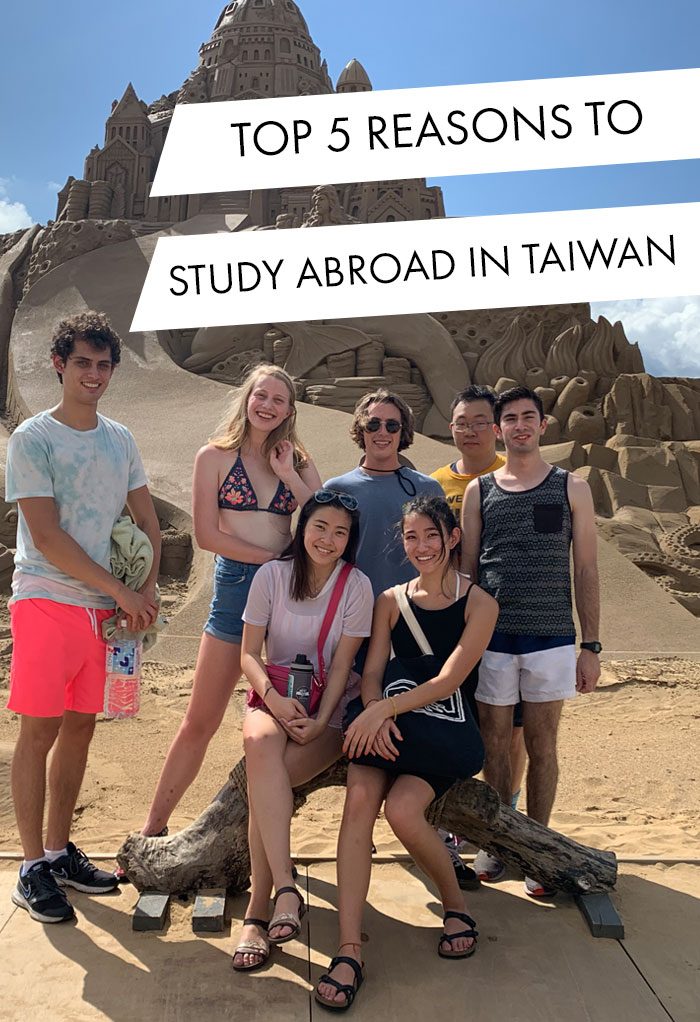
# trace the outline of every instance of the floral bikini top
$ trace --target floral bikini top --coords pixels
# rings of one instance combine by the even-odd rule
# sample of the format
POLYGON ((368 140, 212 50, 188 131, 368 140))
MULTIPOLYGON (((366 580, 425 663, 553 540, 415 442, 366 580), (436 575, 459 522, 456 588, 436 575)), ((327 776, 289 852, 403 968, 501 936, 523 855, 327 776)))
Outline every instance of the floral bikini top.
POLYGON ((276 492, 268 508, 259 507, 257 497, 239 454, 235 462, 218 492, 218 508, 239 511, 263 511, 284 516, 293 514, 298 505, 296 499, 290 490, 280 481, 276 492))

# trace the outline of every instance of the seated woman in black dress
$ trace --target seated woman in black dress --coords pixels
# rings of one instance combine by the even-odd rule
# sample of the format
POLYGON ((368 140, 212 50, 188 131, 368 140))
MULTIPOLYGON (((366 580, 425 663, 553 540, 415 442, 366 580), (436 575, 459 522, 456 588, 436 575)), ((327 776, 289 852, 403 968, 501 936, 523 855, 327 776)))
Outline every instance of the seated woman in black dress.
MULTIPOLYGON (((348 728, 344 748, 349 758, 346 797, 337 856, 340 939, 339 953, 317 986, 315 999, 330 1009, 342 1010, 350 1006, 363 977, 361 922, 370 879, 372 832, 382 801, 387 822, 421 869, 432 879, 438 889, 445 916, 437 951, 442 957, 467 958, 476 951, 474 921, 468 916, 448 850, 424 815, 429 804, 448 790, 455 778, 441 775, 437 758, 421 776, 401 770, 401 715, 455 695, 472 725, 466 697, 466 679, 486 648, 498 616, 498 603, 459 572, 462 534, 445 499, 421 497, 404 506, 401 525, 405 554, 419 573, 418 578, 400 587, 441 666, 435 676, 392 697, 383 697, 382 682, 392 649, 397 657, 416 658, 422 651, 400 612, 398 588, 382 592, 375 606, 370 645, 362 680, 363 710, 348 728), (371 753, 377 758, 377 767, 353 762, 353 758, 371 753)), ((478 772, 483 761, 483 747, 476 725, 465 729, 473 745, 473 773, 478 772)))

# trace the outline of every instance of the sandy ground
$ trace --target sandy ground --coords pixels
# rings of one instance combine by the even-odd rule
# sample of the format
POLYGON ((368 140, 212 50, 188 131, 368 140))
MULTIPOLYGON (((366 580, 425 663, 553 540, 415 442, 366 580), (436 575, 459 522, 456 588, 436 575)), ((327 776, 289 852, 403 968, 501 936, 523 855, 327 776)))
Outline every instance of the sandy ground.
MULTIPOLYGON (((551 826, 586 844, 609 849, 619 854, 700 857, 700 805, 697 794, 700 777, 700 663, 670 658, 605 663, 602 681, 595 693, 570 701, 565 708, 560 735, 561 778, 551 826)), ((88 851, 115 852, 125 835, 142 825, 166 752, 184 713, 192 681, 193 664, 166 665, 153 661, 145 665, 141 712, 135 719, 124 721, 98 720, 85 781, 76 810, 74 839, 88 851)), ((241 754, 241 726, 246 685, 243 681, 234 694, 221 729, 212 742, 202 772, 173 815, 171 828, 179 829, 193 820, 222 784, 241 754)), ((342 790, 328 789, 313 794, 293 827, 293 847, 296 854, 333 854, 342 808, 342 790)), ((20 720, 12 713, 0 713, 0 851, 12 851, 19 847, 9 791, 9 765, 20 720)), ((0 698, 4 704, 9 675, 9 629, 6 608, 0 609, 0 698)), ((376 843, 380 851, 400 850, 383 819, 377 826, 376 843)))

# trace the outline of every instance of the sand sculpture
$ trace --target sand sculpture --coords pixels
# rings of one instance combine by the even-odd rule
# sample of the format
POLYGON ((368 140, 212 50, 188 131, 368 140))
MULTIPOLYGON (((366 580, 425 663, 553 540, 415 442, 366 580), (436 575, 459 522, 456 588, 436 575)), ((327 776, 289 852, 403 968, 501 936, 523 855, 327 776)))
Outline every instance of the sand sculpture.
MULTIPOLYGON (((645 372, 640 349, 626 338, 622 323, 593 322, 587 303, 568 305, 381 317, 318 323, 264 323, 256 326, 163 332, 158 338, 134 335, 127 340, 137 359, 156 342, 182 368, 217 383, 235 384, 248 365, 264 358, 286 366, 296 378, 299 399, 320 408, 350 412, 359 396, 382 383, 398 391, 414 407, 421 432, 447 440, 449 404, 455 391, 473 381, 502 389, 524 382, 538 390, 547 414, 546 455, 589 478, 602 532, 687 607, 699 614, 694 563, 664 537, 694 525, 700 510, 700 380, 657 379, 645 372)), ((71 311, 71 304, 133 310, 156 236, 161 231, 272 229, 420 219, 444 215, 442 192, 419 179, 223 194, 150 198, 150 188, 176 103, 372 90, 370 78, 358 60, 351 60, 334 85, 298 6, 290 0, 237 0, 223 8, 209 40, 200 46, 196 68, 183 84, 147 105, 129 84, 106 118, 104 142, 91 148, 80 180, 70 177, 58 195, 56 222, 0 237, 0 386, 7 413, 18 418, 35 411, 25 383, 32 373, 26 354, 41 317, 71 311), (88 284, 68 266, 84 267, 87 252, 94 270, 88 284), (258 45, 249 41, 262 26, 269 42, 258 45)))

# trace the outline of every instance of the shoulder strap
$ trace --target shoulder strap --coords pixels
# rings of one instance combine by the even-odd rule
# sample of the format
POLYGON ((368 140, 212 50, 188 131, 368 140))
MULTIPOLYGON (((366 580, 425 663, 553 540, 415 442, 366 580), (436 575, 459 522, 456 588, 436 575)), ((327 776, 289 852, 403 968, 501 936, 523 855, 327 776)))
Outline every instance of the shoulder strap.
POLYGON ((421 650, 423 654, 432 654, 432 649, 426 637, 417 620, 408 600, 407 595, 402 585, 393 586, 393 591, 400 611, 413 637, 421 650))
POLYGON ((325 675, 325 669, 322 652, 339 604, 346 583, 354 565, 345 562, 336 581, 320 630, 317 646, 319 669, 319 679, 321 687, 325 687, 326 680, 325 675))

